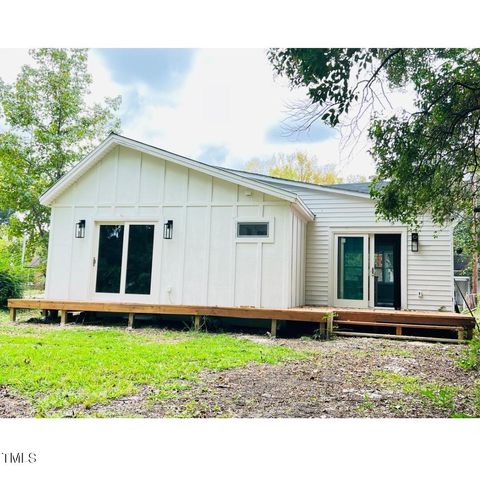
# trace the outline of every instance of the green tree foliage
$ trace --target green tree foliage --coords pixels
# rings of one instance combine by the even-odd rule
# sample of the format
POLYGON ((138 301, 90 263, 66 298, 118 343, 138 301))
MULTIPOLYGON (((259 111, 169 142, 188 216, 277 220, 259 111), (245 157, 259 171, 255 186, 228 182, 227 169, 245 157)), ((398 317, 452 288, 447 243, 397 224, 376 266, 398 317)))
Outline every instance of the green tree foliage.
POLYGON ((9 223, 9 220, 12 214, 14 213, 13 210, 8 209, 6 210, 1 210, 0 208, 0 226, 9 223))
POLYGON ((0 269, 0 308, 3 308, 7 306, 7 300, 10 298, 21 298, 23 293, 23 280, 21 276, 13 271, 9 270, 4 270, 0 269))
POLYGON ((22 246, 20 240, 16 241, 8 238, 5 232, 7 225, 0 225, 0 308, 5 307, 8 298, 17 298, 21 297, 25 285, 28 279, 28 273, 27 269, 23 268, 21 264, 21 250, 22 246))
POLYGON ((473 264, 475 253, 479 251, 480 247, 479 237, 480 239, 480 227, 476 221, 476 235, 473 234, 473 216, 469 215, 462 218, 454 228, 454 246, 455 254, 459 256, 459 265, 465 265, 461 274, 464 275, 470 275, 472 272, 472 268, 476 268, 473 264))
POLYGON ((30 254, 37 249, 44 254, 48 238, 49 210, 38 203, 39 196, 49 188, 110 131, 119 130, 119 120, 117 114, 121 101, 120 97, 106 98, 102 104, 88 104, 88 97, 92 78, 87 69, 87 51, 83 49, 39 49, 29 51, 34 64, 23 66, 14 84, 6 84, 0 78, 0 114, 8 129, 0 134, 0 210, 16 213, 9 215, 9 234, 18 237, 27 235, 30 254))
POLYGON ((268 56, 276 71, 289 79, 292 86, 307 86, 311 105, 304 109, 304 124, 307 128, 313 121, 320 120, 332 126, 339 125, 348 114, 369 115, 369 135, 373 144, 371 152, 376 163, 377 172, 372 185, 372 194, 377 200, 377 212, 386 219, 416 225, 422 213, 430 212, 437 224, 444 224, 460 213, 471 212, 478 194, 477 180, 480 112, 480 49, 277 49, 268 51, 268 56), (391 111, 378 101, 387 92, 406 88, 414 92, 415 98, 413 111, 391 111))
POLYGON ((248 171, 265 174, 275 177, 311 183, 322 184, 330 184, 341 183, 342 179, 336 174, 334 165, 318 166, 315 158, 309 157, 305 152, 296 152, 289 155, 281 154, 275 155, 272 159, 264 161, 257 159, 253 159, 247 163, 245 168, 248 171))

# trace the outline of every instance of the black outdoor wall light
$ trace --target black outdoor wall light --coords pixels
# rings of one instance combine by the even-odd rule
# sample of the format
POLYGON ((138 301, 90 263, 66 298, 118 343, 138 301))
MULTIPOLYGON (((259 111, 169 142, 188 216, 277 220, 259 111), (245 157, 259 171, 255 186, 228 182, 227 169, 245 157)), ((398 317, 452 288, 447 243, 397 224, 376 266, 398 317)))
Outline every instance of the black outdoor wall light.
POLYGON ((411 251, 414 252, 418 252, 419 244, 419 238, 418 233, 413 232, 411 235, 411 251))
POLYGON ((172 239, 173 233, 173 220, 169 220, 164 224, 163 237, 165 239, 172 239))
POLYGON ((85 229, 86 221, 84 220, 80 220, 75 226, 75 238, 84 238, 85 236, 85 229))

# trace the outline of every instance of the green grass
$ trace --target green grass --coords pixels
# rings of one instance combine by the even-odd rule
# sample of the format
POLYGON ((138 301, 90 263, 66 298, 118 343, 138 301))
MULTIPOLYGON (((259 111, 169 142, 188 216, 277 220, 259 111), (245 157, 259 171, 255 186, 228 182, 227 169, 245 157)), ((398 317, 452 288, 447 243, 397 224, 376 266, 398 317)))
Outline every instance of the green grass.
POLYGON ((11 325, 6 322, 6 312, 0 312, 0 383, 8 386, 18 393, 31 399, 38 416, 59 416, 65 408, 82 405, 87 407, 97 403, 105 403, 112 399, 136 393, 141 385, 150 385, 158 391, 157 397, 174 395, 177 390, 188 387, 188 383, 196 380, 199 373, 205 369, 218 370, 242 366, 251 362, 274 363, 305 357, 308 353, 301 353, 285 347, 264 345, 229 335, 223 335, 182 332, 155 331, 154 335, 147 332, 129 333, 122 329, 103 327, 98 328, 76 327, 61 328, 36 325, 11 325))
POLYGON ((474 337, 468 344, 467 348, 458 362, 458 365, 468 370, 480 370, 480 337, 474 337))
POLYGON ((454 405, 455 396, 458 392, 458 388, 447 384, 429 383, 421 383, 417 377, 405 375, 388 371, 381 370, 373 371, 373 381, 377 384, 387 389, 394 390, 400 387, 404 393, 419 395, 424 398, 429 400, 433 406, 445 409, 453 412, 455 404, 454 405))
POLYGON ((413 376, 409 376, 393 372, 381 370, 377 370, 373 372, 373 378, 374 382, 387 389, 394 390, 400 387, 405 393, 409 394, 413 393, 417 393, 419 389, 419 380, 413 376))
POLYGON ((358 405, 357 409, 361 412, 365 411, 369 411, 373 409, 375 405, 374 404, 370 399, 368 393, 365 393, 362 402, 358 405))

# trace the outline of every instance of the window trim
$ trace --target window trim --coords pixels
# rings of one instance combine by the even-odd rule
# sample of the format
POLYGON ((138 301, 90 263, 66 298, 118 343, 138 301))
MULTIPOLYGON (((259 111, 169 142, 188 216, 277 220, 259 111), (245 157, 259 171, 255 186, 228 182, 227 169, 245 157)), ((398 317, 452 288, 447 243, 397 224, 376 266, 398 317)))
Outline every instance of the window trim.
POLYGON ((234 236, 236 243, 274 243, 274 234, 275 226, 273 217, 238 217, 234 219, 234 236), (253 223, 260 224, 267 223, 268 235, 266 236, 240 236, 238 233, 239 223, 253 223))
POLYGON ((237 221, 237 237, 240 238, 253 238, 251 237, 260 238, 269 238, 270 224, 269 222, 255 222, 237 221), (240 234, 240 230, 242 226, 244 226, 245 225, 266 226, 266 233, 265 235, 261 234, 255 235, 244 235, 240 234))
POLYGON ((139 218, 128 217, 126 218, 116 218, 99 216, 92 219, 95 230, 94 239, 91 246, 91 259, 96 258, 90 274, 90 298, 94 300, 103 301, 116 301, 122 298, 131 302, 150 300, 156 299, 157 295, 158 277, 157 273, 159 241, 159 237, 161 234, 161 222, 157 219, 151 217, 139 218), (154 225, 151 283, 150 294, 125 293, 125 289, 128 249, 128 238, 125 242, 126 235, 129 235, 129 227, 132 225, 154 225), (122 274, 119 293, 96 292, 96 282, 98 262, 99 234, 101 225, 122 225, 125 227, 124 234, 124 242, 122 254, 122 274))

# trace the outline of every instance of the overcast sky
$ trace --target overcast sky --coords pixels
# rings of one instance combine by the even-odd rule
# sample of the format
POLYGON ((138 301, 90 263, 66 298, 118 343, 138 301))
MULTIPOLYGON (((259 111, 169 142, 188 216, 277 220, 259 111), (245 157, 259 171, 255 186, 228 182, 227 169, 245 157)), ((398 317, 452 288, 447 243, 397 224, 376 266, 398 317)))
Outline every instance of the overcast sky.
MULTIPOLYGON (((121 110, 122 134, 147 143, 208 163, 241 169, 252 158, 269 159, 276 153, 288 153, 298 150, 305 151, 316 156, 320 165, 335 164, 340 175, 360 174, 368 176, 374 173, 373 162, 367 152, 367 141, 362 139, 351 154, 340 148, 340 136, 338 132, 319 123, 308 132, 287 136, 281 124, 288 117, 288 104, 306 98, 304 90, 291 91, 286 81, 275 76, 263 49, 214 49, 210 50, 164 49, 92 49, 89 54, 89 68, 94 80, 92 98, 99 101, 106 96, 122 95, 123 101, 121 110)), ((7 82, 13 82, 22 64, 29 62, 27 50, 0 49, 0 77, 7 82)))

